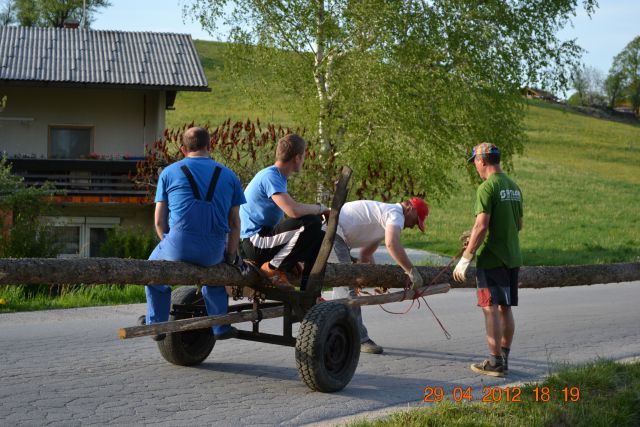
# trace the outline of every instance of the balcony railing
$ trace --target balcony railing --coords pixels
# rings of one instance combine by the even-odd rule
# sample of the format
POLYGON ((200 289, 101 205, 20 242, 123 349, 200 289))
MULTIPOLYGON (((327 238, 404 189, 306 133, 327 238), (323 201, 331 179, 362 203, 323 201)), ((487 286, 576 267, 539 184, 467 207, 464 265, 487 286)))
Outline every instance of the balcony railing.
POLYGON ((137 188, 129 178, 129 173, 136 174, 136 160, 79 160, 45 159, 7 159, 12 165, 12 172, 23 177, 26 184, 39 186, 47 182, 52 183, 56 189, 62 190, 69 196, 79 195, 84 196, 130 196, 143 197, 147 195, 146 189, 137 188))

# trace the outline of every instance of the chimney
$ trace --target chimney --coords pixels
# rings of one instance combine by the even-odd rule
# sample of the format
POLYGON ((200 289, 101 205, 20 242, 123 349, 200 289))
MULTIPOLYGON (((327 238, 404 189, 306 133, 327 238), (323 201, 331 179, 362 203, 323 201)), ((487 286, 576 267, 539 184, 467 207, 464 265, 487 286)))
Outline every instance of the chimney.
POLYGON ((71 18, 67 18, 63 23, 63 27, 66 28, 73 29, 77 29, 79 26, 79 21, 75 19, 71 18))

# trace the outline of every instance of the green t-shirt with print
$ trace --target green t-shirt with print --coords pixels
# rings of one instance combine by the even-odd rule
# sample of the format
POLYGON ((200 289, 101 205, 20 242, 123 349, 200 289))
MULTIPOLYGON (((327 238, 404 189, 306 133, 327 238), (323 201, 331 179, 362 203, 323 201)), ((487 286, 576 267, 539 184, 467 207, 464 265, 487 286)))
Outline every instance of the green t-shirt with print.
POLYGON ((519 229, 521 228, 523 213, 522 192, 515 182, 503 173, 494 173, 478 187, 476 196, 475 215, 482 213, 490 213, 490 220, 487 234, 477 253, 477 260, 476 264, 478 268, 492 268, 501 267, 514 268, 522 265, 522 259, 519 242, 519 229))

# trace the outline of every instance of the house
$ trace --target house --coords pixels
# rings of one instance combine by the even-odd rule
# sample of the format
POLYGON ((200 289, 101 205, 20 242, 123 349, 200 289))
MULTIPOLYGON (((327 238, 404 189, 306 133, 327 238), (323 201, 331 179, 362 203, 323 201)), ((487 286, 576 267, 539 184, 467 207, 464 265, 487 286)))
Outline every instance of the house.
POLYGON ((165 126, 165 111, 172 108, 178 91, 209 91, 208 84, 191 37, 185 34, 138 32, 100 31, 72 28, 29 28, 5 26, 0 28, 0 100, 7 98, 0 112, 0 153, 12 163, 14 173, 24 176, 26 182, 34 184, 50 181, 66 193, 56 197, 60 214, 48 221, 60 229, 67 256, 96 256, 105 237, 105 229, 116 226, 152 225, 153 206, 144 189, 136 189, 128 178, 144 153, 145 144, 151 144, 162 136, 165 126))
POLYGON ((522 89, 522 93, 526 98, 531 99, 539 99, 550 102, 557 103, 560 101, 558 99, 553 93, 535 88, 525 87, 527 88, 522 89))

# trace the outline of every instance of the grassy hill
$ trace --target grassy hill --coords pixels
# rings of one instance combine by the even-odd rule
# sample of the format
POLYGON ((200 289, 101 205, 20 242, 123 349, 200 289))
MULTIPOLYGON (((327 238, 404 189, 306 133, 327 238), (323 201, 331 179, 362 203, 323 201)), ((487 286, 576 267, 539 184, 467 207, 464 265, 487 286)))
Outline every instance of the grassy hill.
MULTIPOLYGON (((248 96, 237 89, 233 80, 225 78, 223 74, 225 47, 225 43, 195 40, 195 44, 212 92, 179 92, 175 102, 175 111, 167 111, 167 127, 176 127, 193 121, 198 124, 208 123, 215 126, 230 117, 235 120, 254 119, 258 116, 261 120, 286 125, 294 125, 286 112, 269 109, 262 109, 252 104, 248 96)), ((263 76, 253 76, 259 78, 263 76)))
MULTIPOLYGON (((524 230, 520 236, 526 265, 548 265, 640 261, 640 126, 611 122, 567 112, 548 104, 536 102, 529 104, 526 125, 528 137, 524 154, 515 159, 513 176, 522 188, 525 201, 524 230)), ((168 113, 167 123, 170 128, 188 122, 217 124, 229 117, 240 120, 250 117, 292 125, 286 112, 260 109, 253 105, 247 96, 237 91, 233 81, 223 79, 224 47, 222 43, 197 41, 196 45, 212 89, 210 93, 179 93, 175 104, 176 110, 168 113)), ((449 201, 432 204, 426 233, 406 232, 403 240, 409 246, 452 255, 456 253, 459 247, 458 236, 472 225, 474 218, 472 208, 475 191, 460 170, 460 190, 449 201)))
MULTIPOLYGON (((528 138, 523 155, 515 159, 513 176, 523 190, 525 206, 524 229, 520 235, 526 265, 548 265, 640 261, 640 127, 595 119, 575 113, 568 113, 544 103, 531 103, 525 122, 528 138)), ((451 254, 457 251, 456 239, 462 230, 469 229, 473 221, 474 189, 467 185, 461 193, 444 203, 434 205, 429 220, 429 232, 425 239, 420 239, 417 233, 411 233, 410 240, 414 246, 451 254)))

